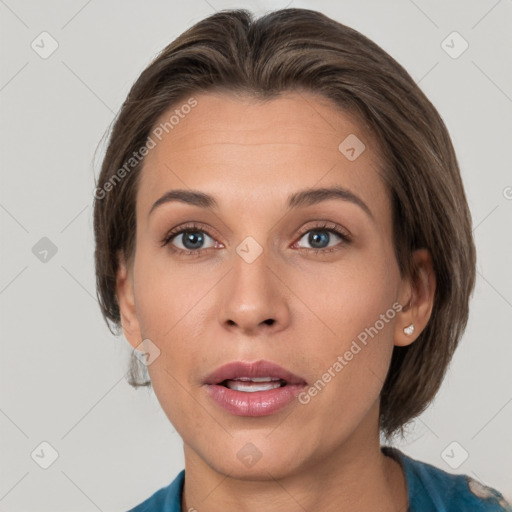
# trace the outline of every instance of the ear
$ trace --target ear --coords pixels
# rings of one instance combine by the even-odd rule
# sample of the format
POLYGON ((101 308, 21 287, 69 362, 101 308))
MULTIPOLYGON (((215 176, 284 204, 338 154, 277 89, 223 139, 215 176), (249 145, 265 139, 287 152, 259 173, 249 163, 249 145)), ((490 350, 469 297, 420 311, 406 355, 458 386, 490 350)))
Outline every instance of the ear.
POLYGON ((394 338, 396 346, 407 346, 414 342, 419 336, 426 326, 430 318, 434 302, 434 297, 436 285, 436 278, 430 253, 427 249, 420 249, 413 252, 413 267, 415 270, 412 276, 403 279, 401 284, 399 296, 399 302, 403 306, 397 317, 395 324, 395 329, 394 338), (414 330, 412 334, 407 334, 403 329, 413 324, 414 330))
POLYGON ((141 344, 142 338, 139 324, 136 312, 134 296, 133 275, 133 270, 132 265, 127 265, 124 254, 119 253, 118 258, 119 263, 116 278, 116 293, 120 311, 122 325, 124 334, 129 343, 134 349, 141 344))

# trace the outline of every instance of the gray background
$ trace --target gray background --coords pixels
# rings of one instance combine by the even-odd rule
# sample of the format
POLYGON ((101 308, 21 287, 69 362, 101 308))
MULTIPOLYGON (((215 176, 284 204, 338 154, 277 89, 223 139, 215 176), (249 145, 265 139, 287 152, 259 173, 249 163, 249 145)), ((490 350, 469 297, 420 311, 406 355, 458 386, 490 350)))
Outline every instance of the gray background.
MULTIPOLYGON (((1 229, 0 299, 2 328, 0 426, 0 511, 121 511, 132 507, 172 480, 184 464, 180 438, 169 423, 152 392, 132 389, 124 379, 130 348, 124 338, 115 339, 107 330, 96 302, 93 260, 92 205, 94 182, 105 145, 98 144, 133 83, 152 57, 186 28, 218 9, 244 6, 258 13, 288 5, 317 9, 373 39, 407 69, 441 113, 453 138, 472 212, 478 253, 478 280, 472 302, 470 323, 434 405, 411 424, 408 439, 397 444, 407 454, 451 472, 468 474, 512 497, 512 401, 510 320, 512 316, 512 179, 510 152, 512 137, 512 0, 452 1, 401 0, 397 1, 251 1, 191 0, 187 2, 116 0, 30 1, 0 0, 0 42, 1 159, 0 217, 1 229), (441 43, 455 30, 470 44, 467 50, 455 59, 441 43), (48 52, 51 39, 40 40, 44 30, 59 44, 55 53, 44 59, 31 46, 33 41, 48 52), (52 462, 52 449, 40 443, 48 442, 59 456, 46 470, 39 466, 52 462), (51 243, 58 251, 40 260, 51 243), (470 455, 463 463, 464 450, 470 455)), ((451 38, 452 53, 461 50, 463 41, 451 38)))

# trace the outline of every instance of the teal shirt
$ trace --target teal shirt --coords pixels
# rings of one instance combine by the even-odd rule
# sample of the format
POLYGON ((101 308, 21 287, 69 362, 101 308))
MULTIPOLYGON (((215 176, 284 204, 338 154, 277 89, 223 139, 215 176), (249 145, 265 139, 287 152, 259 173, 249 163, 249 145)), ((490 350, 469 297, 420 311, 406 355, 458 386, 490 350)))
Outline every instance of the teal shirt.
MULTIPOLYGON (((380 447, 384 453, 393 457, 400 462, 404 470, 407 486, 409 505, 408 512, 512 512, 512 506, 506 502, 501 493, 494 489, 483 485, 465 474, 453 475, 429 464, 411 458, 396 448, 388 447, 380 447)), ((168 486, 160 489, 149 498, 128 512, 181 512, 181 498, 186 470, 182 470, 168 486)))

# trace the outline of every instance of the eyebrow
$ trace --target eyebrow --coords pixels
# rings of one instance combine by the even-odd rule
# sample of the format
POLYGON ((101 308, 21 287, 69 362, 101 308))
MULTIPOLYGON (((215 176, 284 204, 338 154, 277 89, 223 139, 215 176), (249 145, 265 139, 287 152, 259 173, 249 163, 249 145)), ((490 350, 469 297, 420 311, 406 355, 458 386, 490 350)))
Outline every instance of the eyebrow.
MULTIPOLYGON (((374 219, 372 212, 363 200, 348 189, 338 186, 332 187, 312 188, 301 190, 292 194, 288 197, 287 206, 287 210, 296 209, 305 206, 310 206, 315 205, 327 200, 336 199, 350 202, 360 207, 370 218, 374 219)), ((167 192, 154 203, 149 212, 148 217, 156 209, 163 204, 171 202, 179 202, 207 209, 218 209, 218 203, 214 197, 199 191, 178 189, 174 189, 167 192)))

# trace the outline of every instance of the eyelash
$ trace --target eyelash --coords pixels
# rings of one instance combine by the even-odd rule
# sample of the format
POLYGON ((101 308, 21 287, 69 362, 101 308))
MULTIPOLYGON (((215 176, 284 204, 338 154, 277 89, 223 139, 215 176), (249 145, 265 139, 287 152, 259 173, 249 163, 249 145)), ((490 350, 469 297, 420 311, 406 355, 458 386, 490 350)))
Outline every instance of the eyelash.
MULTIPOLYGON (((342 239, 341 245, 346 245, 351 242, 351 238, 348 232, 335 224, 330 222, 324 222, 314 226, 309 226, 301 231, 298 239, 296 243, 307 233, 311 231, 325 231, 336 235, 342 239)), ((215 238, 200 224, 193 222, 174 229, 167 233, 161 243, 162 247, 169 245, 172 240, 179 235, 186 232, 199 232, 204 233, 213 239, 215 238)), ((173 252, 180 253, 185 256, 190 256, 195 257, 199 256, 204 252, 215 247, 203 249, 193 250, 185 250, 170 246, 173 252)), ((300 247, 299 250, 303 250, 317 254, 324 254, 334 252, 341 248, 336 246, 321 249, 307 248, 300 247)))

